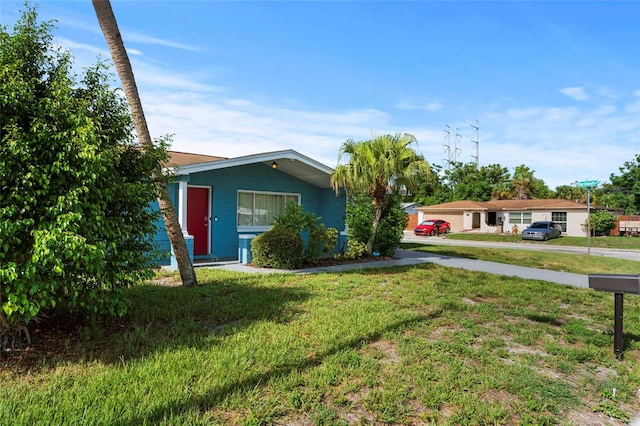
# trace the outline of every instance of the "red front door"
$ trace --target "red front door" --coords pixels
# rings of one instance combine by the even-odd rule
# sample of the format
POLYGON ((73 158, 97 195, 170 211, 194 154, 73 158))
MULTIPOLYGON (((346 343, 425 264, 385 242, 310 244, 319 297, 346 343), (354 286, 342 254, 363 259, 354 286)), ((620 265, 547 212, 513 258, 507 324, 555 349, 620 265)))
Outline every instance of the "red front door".
POLYGON ((189 187, 187 189, 187 232, 194 237, 194 255, 201 255, 209 253, 209 216, 210 218, 209 201, 210 198, 209 193, 210 189, 205 187, 189 187))

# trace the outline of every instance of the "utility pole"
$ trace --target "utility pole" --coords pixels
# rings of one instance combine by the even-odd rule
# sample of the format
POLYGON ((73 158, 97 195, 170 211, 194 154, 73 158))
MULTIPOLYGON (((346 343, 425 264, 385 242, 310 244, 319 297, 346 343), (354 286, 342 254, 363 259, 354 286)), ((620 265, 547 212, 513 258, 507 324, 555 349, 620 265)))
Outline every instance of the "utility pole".
POLYGON ((474 139, 471 140, 472 144, 472 145, 475 149, 475 156, 472 155, 472 157, 475 161, 476 167, 478 170, 479 166, 479 122, 476 118, 475 121, 475 125, 471 124, 471 126, 474 130, 475 136, 474 134, 474 139))
POLYGON ((449 125, 445 125, 447 129, 443 131, 444 135, 444 138, 446 142, 443 146, 443 150, 447 155, 447 159, 443 161, 445 161, 445 167, 448 169, 452 161, 452 152, 450 142, 450 127, 449 125))
POLYGON ((587 195, 587 226, 588 237, 587 254, 590 255, 591 236, 590 215, 590 191, 592 187, 597 187, 599 182, 596 180, 592 180, 586 181, 577 182, 578 186, 582 187, 586 187, 587 195))
POLYGON ((458 132, 459 128, 456 128, 456 132, 455 136, 454 145, 453 156, 454 162, 458 162, 458 156, 461 152, 462 150, 458 146, 462 139, 462 137, 458 132))

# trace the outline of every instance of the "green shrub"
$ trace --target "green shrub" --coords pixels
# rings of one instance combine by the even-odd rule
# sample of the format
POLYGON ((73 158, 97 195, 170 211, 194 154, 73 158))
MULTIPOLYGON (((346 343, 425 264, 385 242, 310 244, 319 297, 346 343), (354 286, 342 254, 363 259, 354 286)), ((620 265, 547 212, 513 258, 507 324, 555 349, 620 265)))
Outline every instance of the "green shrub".
POLYGON ((347 244, 347 248, 346 252, 342 253, 335 253, 334 258, 339 260, 343 259, 347 259, 352 260, 360 258, 364 256, 366 252, 366 244, 356 240, 349 240, 347 244))
MULTIPOLYGON (((590 229, 593 235, 609 235, 610 231, 615 227, 617 221, 617 217, 609 211, 605 210, 595 210, 590 213, 590 229)), ((586 230, 587 227, 587 222, 585 221, 584 226, 586 230)))
POLYGON ((274 228, 285 228, 297 234, 307 231, 309 232, 309 238, 303 253, 304 260, 309 263, 316 263, 319 258, 324 254, 332 252, 337 242, 338 232, 335 228, 325 228, 324 224, 320 223, 321 218, 310 212, 305 212, 302 205, 294 202, 291 202, 286 205, 284 214, 277 217, 274 222, 274 228))
POLYGON ((130 284, 154 276, 149 266, 154 258, 157 213, 148 207, 155 197, 155 183, 150 177, 166 157, 166 144, 161 141, 158 147, 142 149, 133 137, 133 125, 125 99, 108 84, 112 81, 105 65, 100 63, 86 69, 78 79, 70 54, 60 52, 52 39, 50 23, 38 24, 35 9, 28 9, 15 25, 13 35, 0 26, 0 55, 2 106, 0 124, 0 339, 16 330, 28 333, 25 326, 43 310, 80 312, 91 315, 124 315, 128 305, 124 291, 130 284))
MULTIPOLYGON (((389 196, 383 207, 382 216, 377 231, 376 238, 373 244, 373 251, 386 256, 392 256, 400 244, 408 219, 401 207, 401 202, 399 197, 389 196)), ((354 240, 366 244, 372 232, 371 225, 375 211, 375 207, 370 196, 358 196, 350 199, 347 205, 346 215, 346 221, 349 231, 349 245, 354 240)))
POLYGON ((408 216, 402 208, 400 198, 398 197, 389 197, 383 208, 382 218, 379 225, 374 243, 374 250, 385 256, 393 256, 403 237, 403 232, 408 222, 408 216))
POLYGON ((372 232, 371 225, 375 212, 375 207, 372 202, 372 197, 362 195, 350 197, 346 207, 346 223, 348 230, 348 239, 350 244, 353 241, 361 242, 366 244, 372 232))
POLYGON ((304 243, 300 235, 284 227, 273 227, 270 231, 263 233, 252 240, 251 247, 254 264, 259 267, 275 268, 280 269, 295 269, 301 267, 303 262, 303 257, 304 243))
POLYGON ((334 228, 325 228, 324 224, 320 224, 310 230, 308 243, 304 251, 304 260, 310 263, 315 263, 322 256, 333 252, 338 238, 338 231, 334 228))

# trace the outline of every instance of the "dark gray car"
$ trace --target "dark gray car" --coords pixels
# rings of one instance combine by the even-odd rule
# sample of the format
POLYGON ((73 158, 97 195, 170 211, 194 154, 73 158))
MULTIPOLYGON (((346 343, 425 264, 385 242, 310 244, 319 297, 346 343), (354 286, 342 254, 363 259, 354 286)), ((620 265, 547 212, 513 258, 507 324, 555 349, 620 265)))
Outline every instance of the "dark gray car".
POLYGON ((521 239, 526 240, 536 240, 545 241, 552 238, 557 238, 561 237, 562 233, 562 229, 560 225, 554 222, 550 221, 538 221, 533 223, 526 229, 521 233, 521 239))

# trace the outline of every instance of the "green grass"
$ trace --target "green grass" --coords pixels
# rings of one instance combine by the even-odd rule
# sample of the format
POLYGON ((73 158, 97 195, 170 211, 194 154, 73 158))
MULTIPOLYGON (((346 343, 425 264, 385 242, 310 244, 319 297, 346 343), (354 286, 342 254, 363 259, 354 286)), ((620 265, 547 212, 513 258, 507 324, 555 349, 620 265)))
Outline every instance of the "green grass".
POLYGON ((640 297, 625 297, 625 360, 617 361, 613 353, 613 294, 425 264, 417 266, 333 274, 301 275, 255 275, 198 269, 199 288, 142 285, 128 290, 133 303, 126 318, 81 329, 77 336, 62 337, 67 352, 58 356, 25 352, 22 358, 34 367, 26 368, 0 360, 0 424, 24 425, 53 424, 147 425, 218 424, 222 425, 299 424, 332 425, 362 424, 579 424, 603 422, 610 416, 625 421, 640 413, 640 297))
POLYGON ((592 248, 599 248, 622 249, 640 250, 640 238, 634 237, 630 238, 615 236, 611 236, 593 237, 589 239, 586 237, 577 237, 565 236, 543 242, 527 240, 522 240, 519 235, 503 234, 496 234, 470 232, 466 233, 459 233, 449 234, 445 237, 452 240, 466 240, 496 242, 506 242, 522 244, 543 244, 557 246, 564 246, 587 247, 589 243, 592 248))
POLYGON ((427 239, 424 244, 412 243, 401 243, 401 248, 447 256, 468 258, 537 268, 588 275, 594 273, 640 274, 640 251, 638 255, 639 261, 598 256, 588 256, 584 254, 573 254, 531 250, 496 248, 483 248, 434 244, 429 246, 427 239))

